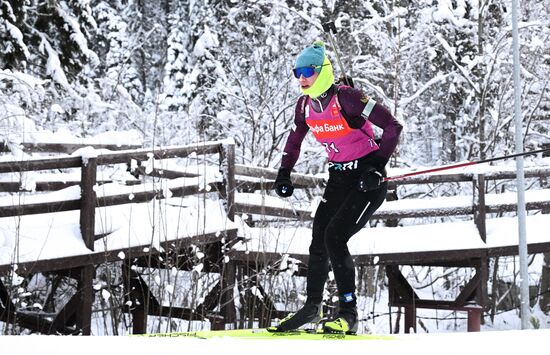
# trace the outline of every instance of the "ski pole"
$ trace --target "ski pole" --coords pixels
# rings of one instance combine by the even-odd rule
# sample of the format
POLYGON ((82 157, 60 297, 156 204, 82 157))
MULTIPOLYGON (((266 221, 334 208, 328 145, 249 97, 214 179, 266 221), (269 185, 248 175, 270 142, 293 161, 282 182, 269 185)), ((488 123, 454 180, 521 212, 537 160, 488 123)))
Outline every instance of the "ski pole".
POLYGON ((334 38, 333 39, 332 33, 336 34, 337 32, 336 27, 334 22, 323 23, 322 26, 323 30, 328 34, 329 41, 331 42, 332 47, 333 47, 336 58, 341 71, 344 78, 345 83, 349 86, 353 86, 353 84, 349 81, 347 76, 345 72, 345 69, 340 59, 334 38))
POLYGON ((425 170, 422 170, 403 174, 384 178, 384 181, 388 181, 399 180, 407 178, 413 176, 435 172, 447 170, 480 164, 490 162, 507 159, 523 156, 532 155, 537 154, 543 152, 550 151, 550 147, 542 149, 526 152, 519 153, 503 156, 480 160, 476 161, 472 161, 445 166, 438 167, 425 170))

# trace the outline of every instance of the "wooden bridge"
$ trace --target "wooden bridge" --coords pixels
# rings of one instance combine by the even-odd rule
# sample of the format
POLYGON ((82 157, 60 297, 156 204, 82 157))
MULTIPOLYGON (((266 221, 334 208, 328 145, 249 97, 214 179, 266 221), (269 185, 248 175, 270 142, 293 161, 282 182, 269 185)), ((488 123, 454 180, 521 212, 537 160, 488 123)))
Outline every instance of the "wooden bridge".
MULTIPOLYGON (((176 147, 134 149, 112 152, 84 149, 78 155, 0 162, 0 192, 11 192, 0 198, 0 271, 4 277, 0 287, 0 320, 46 334, 91 334, 95 270, 106 263, 118 269, 122 278, 124 301, 120 308, 132 314, 133 333, 146 333, 148 315, 196 320, 209 319, 213 328, 249 327, 257 321, 262 327, 287 313, 276 308, 258 277, 260 270, 266 272, 284 270, 288 261, 307 263, 310 228, 290 226, 293 221, 310 221, 316 206, 294 200, 284 201, 267 193, 276 174, 276 170, 256 168, 235 164, 235 145, 229 140, 176 147), (142 271, 150 269, 193 270, 219 275, 200 303, 189 306, 166 306, 155 296, 142 271), (75 289, 68 302, 50 311, 21 309, 14 300, 14 278, 38 273, 75 279, 75 289), (289 228, 263 228, 273 218, 288 221, 289 228), (236 289, 241 291, 239 317, 235 303, 236 289)), ((424 176, 400 181, 399 186, 448 183, 471 184, 471 195, 433 198, 409 198, 397 200, 394 185, 387 201, 373 218, 384 222, 385 227, 365 228, 349 241, 358 266, 384 265, 389 284, 390 305, 405 308, 405 331, 416 328, 416 309, 423 308, 467 311, 469 331, 479 330, 482 312, 487 303, 488 260, 492 257, 517 254, 517 228, 515 218, 498 215, 516 210, 515 194, 489 194, 485 192, 486 182, 516 178, 513 170, 424 176), (404 265, 449 266, 474 269, 475 273, 454 300, 421 299, 399 269, 404 265), (454 217, 457 221, 433 224, 433 217, 454 217), (417 225, 405 221, 428 217, 432 223, 417 225)), ((538 227, 549 222, 550 215, 530 213, 527 220, 529 253, 550 252, 550 237, 538 227)), ((547 211, 550 206, 550 190, 537 189, 527 191, 527 208, 530 212, 547 211)), ((292 176, 298 188, 313 189, 325 183, 324 178, 296 174, 292 176)), ((550 174, 550 168, 526 169, 526 178, 546 179, 550 174)), ((69 153, 78 147, 64 148, 69 153)), ((300 275, 304 264, 298 264, 300 275)))

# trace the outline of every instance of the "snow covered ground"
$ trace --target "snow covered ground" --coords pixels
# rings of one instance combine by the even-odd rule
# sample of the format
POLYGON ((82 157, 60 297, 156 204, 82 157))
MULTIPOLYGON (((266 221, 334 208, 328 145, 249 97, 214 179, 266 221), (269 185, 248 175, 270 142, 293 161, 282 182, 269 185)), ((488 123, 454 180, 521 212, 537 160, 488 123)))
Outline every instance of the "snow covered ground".
POLYGON ((8 336, 0 337, 2 348, 17 354, 26 354, 57 355, 77 353, 81 355, 106 353, 110 354, 122 352, 130 354, 149 354, 153 355, 170 354, 252 354, 256 355, 283 354, 348 354, 357 353, 387 355, 399 354, 414 355, 496 354, 501 355, 507 354, 546 353, 550 336, 550 330, 515 330, 472 333, 448 333, 396 335, 394 340, 374 340, 356 341, 334 340, 264 340, 221 338, 208 339, 182 338, 111 337, 74 337, 32 336, 24 337, 8 336))

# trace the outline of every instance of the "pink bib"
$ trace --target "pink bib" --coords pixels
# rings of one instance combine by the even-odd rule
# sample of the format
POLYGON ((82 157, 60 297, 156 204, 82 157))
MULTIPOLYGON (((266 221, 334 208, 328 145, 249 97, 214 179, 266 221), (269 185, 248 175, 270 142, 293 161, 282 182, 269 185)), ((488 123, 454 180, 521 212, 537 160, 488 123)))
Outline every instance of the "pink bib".
POLYGON ((374 142, 372 125, 367 119, 360 129, 351 129, 341 112, 337 99, 337 95, 333 95, 327 108, 322 112, 318 113, 314 111, 309 100, 305 108, 305 116, 306 122, 316 138, 325 148, 328 154, 329 160, 333 162, 346 162, 363 157, 374 151, 378 150, 378 145, 374 142))

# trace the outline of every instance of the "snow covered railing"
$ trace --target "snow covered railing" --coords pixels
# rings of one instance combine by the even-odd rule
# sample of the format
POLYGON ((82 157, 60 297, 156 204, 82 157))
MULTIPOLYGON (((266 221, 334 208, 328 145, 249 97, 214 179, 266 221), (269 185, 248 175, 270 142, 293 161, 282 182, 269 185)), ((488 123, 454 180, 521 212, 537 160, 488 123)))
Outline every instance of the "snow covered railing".
MULTIPOLYGON (((408 198, 397 200, 390 200, 391 194, 388 194, 387 202, 373 215, 373 219, 396 221, 409 218, 472 216, 478 228, 482 240, 485 240, 486 231, 484 226, 487 215, 505 212, 514 212, 517 208, 515 194, 511 193, 503 194, 486 194, 485 189, 486 182, 490 180, 503 180, 515 178, 515 172, 510 170, 497 171, 493 169, 486 172, 464 172, 452 174, 447 173, 416 176, 401 180, 390 182, 390 190, 402 185, 419 185, 449 183, 471 183, 473 194, 468 195, 428 198, 408 198)), ((254 215, 280 217, 301 220, 312 220, 316 206, 315 200, 310 204, 292 198, 288 199, 281 199, 264 192, 260 193, 246 193, 239 192, 236 197, 235 206, 237 212, 254 215)), ((277 173, 275 169, 254 168, 236 164, 237 186, 247 186, 246 191, 270 190, 277 173)), ((550 209, 550 195, 546 192, 539 190, 534 190, 527 194, 526 210, 543 210, 550 209)), ((326 182, 324 176, 318 175, 293 174, 292 178, 296 188, 312 188, 323 186, 326 182)), ((525 178, 545 178, 550 177, 550 168, 526 168, 525 173, 525 178)))
MULTIPOLYGON (((48 158, 29 158, 17 161, 7 155, 0 163, 0 174, 13 178, 43 170, 80 169, 80 185, 45 194, 30 193, 23 191, 0 197, 0 272, 16 272, 20 275, 37 272, 67 270, 78 279, 79 290, 64 310, 55 317, 46 317, 40 312, 31 315, 18 312, 7 298, 0 305, 0 314, 9 315, 7 321, 25 325, 25 319, 32 318, 35 324, 42 324, 38 330, 66 333, 70 330, 66 322, 73 322, 73 314, 77 315, 77 329, 89 335, 93 294, 92 284, 95 266, 102 263, 147 257, 173 249, 186 250, 192 244, 225 243, 236 237, 237 230, 231 221, 234 215, 234 141, 228 140, 183 146, 108 152, 85 148, 72 156, 48 158), (171 158, 191 158, 207 154, 218 154, 221 160, 216 174, 205 175, 173 171, 164 174, 162 161, 171 158), (97 183, 98 166, 124 164, 142 174, 162 176, 166 178, 147 183, 125 185, 114 182, 97 183), (224 198, 217 201, 205 200, 199 203, 186 196, 211 192, 218 193, 224 198), (179 195, 183 199, 175 201, 179 195)), ((232 319, 232 296, 223 288, 221 295, 225 319, 232 319)), ((228 265, 223 276, 225 286, 229 284, 234 276, 228 265)), ((134 329, 138 333, 144 329, 134 329)))
MULTIPOLYGON (((133 145, 125 144, 101 144, 95 143, 91 144, 81 143, 60 143, 24 142, 19 144, 23 151, 27 153, 43 152, 71 154, 80 149, 91 146, 95 149, 102 149, 114 151, 134 149, 138 149, 144 147, 140 144, 133 145)), ((10 152, 9 146, 4 142, 0 142, 0 152, 10 152)))
MULTIPOLYGON (((443 224, 438 217, 425 224, 406 223, 363 228, 347 244, 358 267, 377 265, 385 267, 389 283, 390 307, 405 307, 405 330, 416 329, 416 309, 421 308, 468 312, 468 331, 479 331, 483 307, 487 305, 488 263, 489 256, 517 255, 517 218, 510 216, 501 216, 505 212, 515 212, 517 208, 516 192, 498 193, 486 193, 489 180, 515 179, 515 171, 493 171, 484 173, 470 173, 430 175, 408 179, 401 185, 430 184, 428 191, 433 190, 433 184, 464 182, 466 191, 473 191, 468 195, 427 198, 409 198, 385 202, 372 219, 400 220, 408 218, 464 216, 468 218, 448 218, 443 224), (416 293, 400 270, 402 265, 419 265, 464 268, 474 273, 454 299, 427 299, 416 293)), ((231 259, 253 266, 255 270, 290 271, 300 275, 307 263, 312 230, 302 222, 298 228, 294 222, 289 226, 282 225, 280 219, 275 219, 279 224, 277 228, 251 227, 243 221, 239 233, 240 240, 230 250, 231 259)), ((284 217, 293 220, 312 220, 317 205, 304 203, 298 198, 281 199, 263 191, 259 193, 236 193, 236 209, 245 215, 254 214, 261 216, 263 221, 269 221, 266 216, 284 217)), ((541 226, 550 224, 550 214, 529 213, 526 223, 529 234, 528 249, 530 253, 550 252, 550 236, 541 226)), ((526 191, 526 208, 532 212, 550 210, 550 189, 539 188, 526 191)), ((237 172, 264 179, 259 186, 264 190, 268 189, 276 175, 275 171, 238 168, 237 172)), ((550 169, 532 168, 525 171, 525 177, 544 179, 550 176, 550 169)), ((315 187, 323 184, 324 180, 312 176, 300 177, 304 187, 315 187)), ((310 197, 305 200, 317 200, 310 197)))
MULTIPOLYGON (((213 153, 220 154, 220 166, 232 167, 233 162, 224 163, 224 159, 234 148, 231 142, 218 141, 192 145, 151 149, 141 149, 117 152, 99 153, 92 149, 75 156, 47 158, 32 158, 21 161, 0 161, 0 174, 14 174, 33 171, 81 168, 80 187, 71 187, 48 194, 25 194, 24 198, 17 194, 0 197, 0 217, 7 217, 80 210, 81 233, 86 245, 90 250, 94 250, 94 211, 97 206, 105 207, 131 203, 137 203, 172 197, 181 197, 211 191, 218 191, 231 201, 234 197, 234 190, 230 185, 231 178, 226 177, 232 175, 226 172, 223 180, 215 176, 207 178, 178 178, 158 183, 122 185, 114 182, 97 185, 97 167, 101 165, 118 164, 137 165, 131 162, 143 161, 152 162, 156 159, 179 158, 213 153)), ((160 171, 151 167, 151 171, 160 171)), ((231 208, 232 202, 226 205, 231 208)), ((165 174, 167 178, 172 176, 165 174)))

